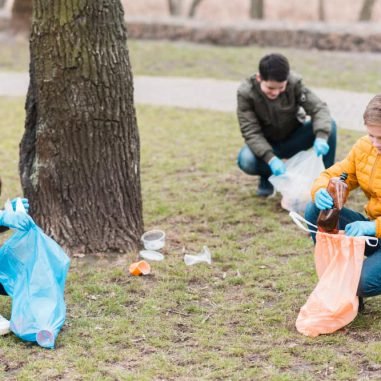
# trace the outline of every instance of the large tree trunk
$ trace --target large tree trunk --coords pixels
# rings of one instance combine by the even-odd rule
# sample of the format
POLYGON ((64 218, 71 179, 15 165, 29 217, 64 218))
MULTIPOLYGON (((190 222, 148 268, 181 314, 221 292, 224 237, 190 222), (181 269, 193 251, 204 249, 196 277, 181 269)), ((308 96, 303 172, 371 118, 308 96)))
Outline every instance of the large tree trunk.
POLYGON ((24 134, 20 147, 20 175, 25 196, 30 200, 32 216, 42 228, 71 252, 127 251, 136 249, 143 229, 140 178, 140 147, 133 98, 133 81, 127 47, 122 5, 116 0, 89 1, 85 0, 34 0, 33 21, 30 43, 31 58, 30 71, 30 82, 26 105, 27 115, 24 134))
POLYGON ((363 3, 362 7, 360 11, 359 17, 359 21, 370 21, 372 16, 374 6, 376 2, 376 0, 364 0, 363 3))
POLYGON ((20 33, 29 33, 31 25, 32 9, 32 0, 14 0, 13 2, 12 11, 11 28, 13 32, 20 33))
POLYGON ((263 19, 264 17, 264 0, 251 0, 250 13, 250 18, 255 19, 263 19))

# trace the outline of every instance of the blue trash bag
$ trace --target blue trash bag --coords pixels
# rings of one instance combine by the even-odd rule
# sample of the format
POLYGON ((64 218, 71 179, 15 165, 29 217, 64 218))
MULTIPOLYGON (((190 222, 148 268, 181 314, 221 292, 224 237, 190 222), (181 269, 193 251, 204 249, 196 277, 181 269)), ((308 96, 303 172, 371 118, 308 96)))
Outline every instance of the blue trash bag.
POLYGON ((4 244, 0 249, 0 282, 12 300, 12 308, 10 326, 13 333, 23 340, 34 342, 45 348, 53 348, 57 336, 64 323, 66 314, 66 307, 64 299, 64 291, 66 278, 70 263, 69 258, 60 246, 43 232, 30 217, 31 225, 29 231, 16 231, 4 244))

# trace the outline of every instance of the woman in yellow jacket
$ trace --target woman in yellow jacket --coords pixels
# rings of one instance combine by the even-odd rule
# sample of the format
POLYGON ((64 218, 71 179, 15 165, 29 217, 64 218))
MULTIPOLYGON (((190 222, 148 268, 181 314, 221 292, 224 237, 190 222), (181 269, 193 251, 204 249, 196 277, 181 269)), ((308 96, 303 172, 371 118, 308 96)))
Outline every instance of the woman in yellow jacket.
MULTIPOLYGON (((314 203, 309 203, 305 212, 306 220, 316 225, 317 220, 320 210, 333 208, 333 200, 326 189, 330 178, 339 176, 344 172, 348 173, 347 183, 350 191, 360 186, 369 201, 365 206, 366 216, 347 208, 343 208, 340 213, 339 230, 345 230, 345 234, 349 236, 375 236, 381 239, 381 94, 377 94, 369 103, 364 113, 364 121, 368 134, 357 141, 345 159, 335 164, 323 172, 314 182, 311 193, 314 203)), ((358 291, 359 297, 367 297, 381 294, 381 240, 375 248, 367 246, 365 251, 366 259, 363 265, 358 291)), ((315 234, 311 234, 312 238, 315 243, 315 234)))

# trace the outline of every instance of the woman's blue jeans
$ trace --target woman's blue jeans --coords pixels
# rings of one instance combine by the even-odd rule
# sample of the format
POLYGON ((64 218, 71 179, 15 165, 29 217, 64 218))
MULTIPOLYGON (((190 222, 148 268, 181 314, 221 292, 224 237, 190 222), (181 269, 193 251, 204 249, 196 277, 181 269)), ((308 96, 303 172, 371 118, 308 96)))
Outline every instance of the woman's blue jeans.
MULTIPOLYGON (((380 239, 377 247, 371 247, 366 244, 365 253, 366 258, 364 261, 360 278, 357 294, 362 297, 366 297, 375 296, 381 294, 381 246, 380 239)), ((357 221, 370 221, 365 216, 348 208, 343 208, 340 213, 339 224, 339 229, 343 231, 347 224, 357 221)), ((314 203, 310 202, 307 206, 305 212, 305 219, 315 225, 317 224, 317 221, 320 211, 314 203)), ((310 233, 314 243, 316 242, 316 234, 310 233)))
MULTIPOLYGON (((308 121, 299 127, 285 140, 278 142, 269 142, 272 146, 274 154, 281 159, 285 158, 287 159, 293 156, 302 150, 306 150, 312 147, 316 137, 313 131, 312 121, 308 121)), ((245 145, 238 154, 237 163, 240 169, 247 174, 252 175, 259 175, 266 179, 272 175, 271 169, 267 163, 253 154, 249 147, 245 145)), ((327 142, 330 148, 327 154, 322 158, 326 169, 327 168, 333 165, 335 160, 336 144, 336 123, 332 119, 331 131, 327 142)))

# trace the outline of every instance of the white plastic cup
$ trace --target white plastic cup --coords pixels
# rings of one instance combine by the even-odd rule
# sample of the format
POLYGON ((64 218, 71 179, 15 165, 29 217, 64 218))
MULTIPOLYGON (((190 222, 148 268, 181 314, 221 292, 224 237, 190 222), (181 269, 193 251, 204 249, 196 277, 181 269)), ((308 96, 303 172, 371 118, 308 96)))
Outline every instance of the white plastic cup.
POLYGON ((147 232, 142 235, 141 240, 146 250, 158 250, 164 247, 165 243, 165 232, 161 230, 152 230, 147 232))

